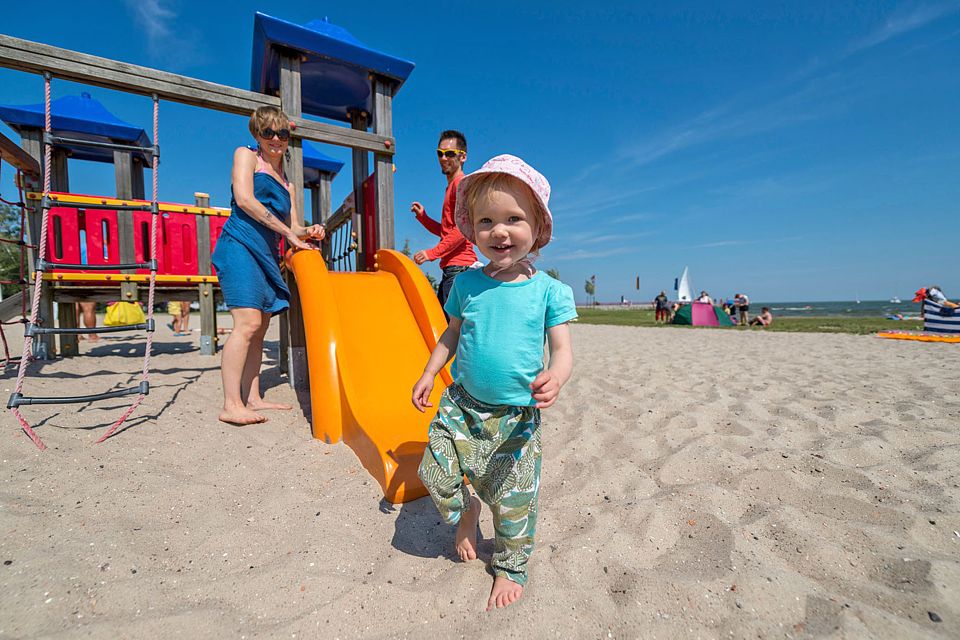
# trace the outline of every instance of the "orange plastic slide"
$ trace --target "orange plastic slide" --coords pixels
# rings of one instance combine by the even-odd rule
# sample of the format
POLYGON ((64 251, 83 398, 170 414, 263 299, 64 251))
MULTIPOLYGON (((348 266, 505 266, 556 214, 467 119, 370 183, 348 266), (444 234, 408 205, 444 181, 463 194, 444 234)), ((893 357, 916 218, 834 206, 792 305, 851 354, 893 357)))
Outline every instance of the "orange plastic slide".
MULTIPOLYGON (((363 466, 380 484, 386 499, 394 503, 410 501, 428 494, 417 475, 433 412, 420 413, 411 404, 411 391, 447 323, 431 286, 417 266, 405 256, 395 251, 381 250, 375 255, 375 272, 330 273, 318 251, 302 251, 288 255, 287 262, 296 277, 301 301, 306 338, 314 437, 332 444, 341 440, 353 449, 363 466)), ((431 399, 435 408, 443 391, 451 382, 450 371, 445 368, 437 377, 431 399)))

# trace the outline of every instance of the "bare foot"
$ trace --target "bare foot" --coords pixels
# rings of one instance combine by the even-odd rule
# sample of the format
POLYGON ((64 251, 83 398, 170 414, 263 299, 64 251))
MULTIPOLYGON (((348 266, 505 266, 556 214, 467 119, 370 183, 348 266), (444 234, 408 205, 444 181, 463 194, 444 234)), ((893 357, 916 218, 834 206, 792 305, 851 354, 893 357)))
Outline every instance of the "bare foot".
POLYGON ((481 508, 481 501, 476 497, 471 497, 470 502, 470 507, 462 516, 456 532, 456 550, 460 559, 464 562, 476 560, 477 556, 476 552, 477 540, 477 529, 481 508))
POLYGON ((226 423, 238 426, 244 426, 266 422, 266 418, 246 408, 239 408, 235 409, 224 409, 219 416, 219 420, 226 423))
POLYGON ((294 407, 288 404, 269 402, 262 399, 258 401, 252 401, 247 403, 247 408, 253 411, 270 410, 290 410, 294 407))
POLYGON ((494 608, 503 608, 508 606, 521 598, 524 587, 502 576, 497 576, 494 581, 490 596, 488 600, 486 612, 494 608))

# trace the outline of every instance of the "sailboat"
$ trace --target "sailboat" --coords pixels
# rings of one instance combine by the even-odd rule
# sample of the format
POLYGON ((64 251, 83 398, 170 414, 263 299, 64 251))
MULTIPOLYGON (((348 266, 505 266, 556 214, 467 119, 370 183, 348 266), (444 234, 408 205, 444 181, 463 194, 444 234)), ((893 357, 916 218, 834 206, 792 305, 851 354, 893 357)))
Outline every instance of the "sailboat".
POLYGON ((675 280, 675 291, 677 291, 677 300, 680 302, 692 302, 692 297, 688 274, 688 269, 686 265, 681 276, 678 280, 675 280))
POLYGON ((896 296, 895 296, 890 299, 890 303, 895 304, 901 304, 902 301, 896 296))

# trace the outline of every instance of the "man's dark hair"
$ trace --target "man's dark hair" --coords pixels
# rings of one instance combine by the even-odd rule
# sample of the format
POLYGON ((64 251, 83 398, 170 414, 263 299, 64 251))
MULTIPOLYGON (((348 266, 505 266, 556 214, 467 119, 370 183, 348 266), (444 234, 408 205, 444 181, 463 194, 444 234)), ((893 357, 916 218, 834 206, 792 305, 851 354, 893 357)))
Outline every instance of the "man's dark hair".
POLYGON ((457 148, 465 152, 467 151, 467 142, 464 134, 456 130, 446 130, 441 133, 438 142, 438 147, 444 140, 453 139, 457 141, 457 148))

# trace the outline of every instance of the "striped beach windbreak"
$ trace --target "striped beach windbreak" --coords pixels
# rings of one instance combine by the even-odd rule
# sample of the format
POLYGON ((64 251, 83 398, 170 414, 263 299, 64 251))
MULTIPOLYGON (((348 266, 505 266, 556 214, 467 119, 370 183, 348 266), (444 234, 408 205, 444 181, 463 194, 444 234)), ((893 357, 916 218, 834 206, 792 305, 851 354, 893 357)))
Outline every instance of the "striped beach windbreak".
POLYGON ((922 311, 924 323, 924 331, 948 334, 960 334, 960 308, 951 308, 930 300, 924 300, 922 304, 922 311))

